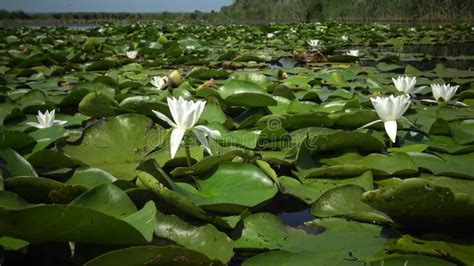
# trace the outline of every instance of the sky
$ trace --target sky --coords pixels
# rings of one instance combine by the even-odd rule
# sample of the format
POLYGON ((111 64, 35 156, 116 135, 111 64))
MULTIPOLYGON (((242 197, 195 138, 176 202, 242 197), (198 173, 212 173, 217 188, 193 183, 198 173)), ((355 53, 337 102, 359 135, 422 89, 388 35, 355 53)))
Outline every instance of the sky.
POLYGON ((203 11, 210 11, 212 10, 219 11, 222 6, 231 4, 233 0, 0 0, 0 9, 11 11, 22 10, 28 13, 63 12, 128 12, 132 13, 143 12, 160 12, 164 11, 177 12, 191 12, 196 10, 203 11))

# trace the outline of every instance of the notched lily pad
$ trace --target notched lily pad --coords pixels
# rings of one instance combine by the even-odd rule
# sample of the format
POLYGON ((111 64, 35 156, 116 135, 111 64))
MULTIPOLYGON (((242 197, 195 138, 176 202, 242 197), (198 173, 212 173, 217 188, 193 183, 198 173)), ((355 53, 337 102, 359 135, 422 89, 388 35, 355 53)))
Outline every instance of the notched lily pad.
MULTIPOLYGON (((471 191, 462 192, 462 191, 451 189, 449 185, 436 184, 429 180, 418 178, 408 178, 396 185, 382 187, 376 190, 365 192, 362 197, 362 200, 376 209, 385 213, 391 217, 395 222, 407 226, 431 226, 471 224, 474 220, 474 201, 471 191)), ((465 185, 467 190, 471 186, 472 181, 468 181, 465 185)))

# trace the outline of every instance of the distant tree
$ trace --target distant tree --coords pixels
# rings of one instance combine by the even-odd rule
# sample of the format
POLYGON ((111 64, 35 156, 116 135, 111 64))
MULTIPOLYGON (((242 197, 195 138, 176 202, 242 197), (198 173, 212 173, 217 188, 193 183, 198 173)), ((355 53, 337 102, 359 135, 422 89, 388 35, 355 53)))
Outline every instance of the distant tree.
POLYGON ((0 10, 0 19, 3 20, 7 19, 9 15, 9 12, 5 10, 0 10))
POLYGON ((309 2, 306 12, 305 21, 308 22, 317 19, 321 21, 323 20, 323 5, 321 2, 312 0, 314 1, 312 1, 309 2))

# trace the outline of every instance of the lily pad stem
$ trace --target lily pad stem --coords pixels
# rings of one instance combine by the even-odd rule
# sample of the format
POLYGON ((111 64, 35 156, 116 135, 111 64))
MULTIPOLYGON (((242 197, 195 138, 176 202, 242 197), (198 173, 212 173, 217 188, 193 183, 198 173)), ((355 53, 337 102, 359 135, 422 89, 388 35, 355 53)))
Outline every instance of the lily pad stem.
POLYGON ((190 145, 189 141, 190 139, 189 135, 186 135, 184 142, 185 150, 186 159, 188 167, 190 167, 192 166, 192 162, 190 149, 190 145))

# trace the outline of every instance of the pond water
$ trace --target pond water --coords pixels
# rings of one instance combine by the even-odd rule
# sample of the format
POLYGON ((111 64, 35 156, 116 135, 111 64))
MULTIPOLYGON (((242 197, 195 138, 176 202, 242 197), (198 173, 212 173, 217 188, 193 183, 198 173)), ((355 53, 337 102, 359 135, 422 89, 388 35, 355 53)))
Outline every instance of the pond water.
POLYGON ((314 220, 314 216, 311 214, 309 209, 304 209, 304 210, 296 212, 284 212, 279 215, 279 216, 286 225, 293 227, 297 227, 302 225, 306 222, 314 220))

